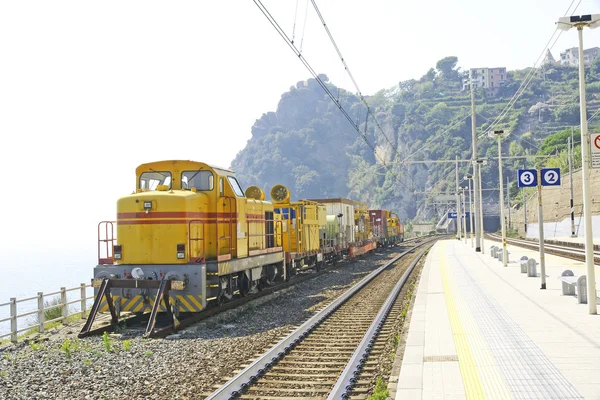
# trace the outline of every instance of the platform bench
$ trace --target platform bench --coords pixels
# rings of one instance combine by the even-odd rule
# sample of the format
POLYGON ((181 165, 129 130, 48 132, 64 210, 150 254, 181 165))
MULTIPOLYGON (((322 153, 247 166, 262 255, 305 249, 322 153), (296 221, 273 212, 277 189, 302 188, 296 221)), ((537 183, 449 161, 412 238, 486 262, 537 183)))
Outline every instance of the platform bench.
POLYGON ((575 276, 571 270, 565 270, 558 279, 562 281, 562 295, 576 295, 579 304, 587 304, 587 294, 586 275, 575 276))

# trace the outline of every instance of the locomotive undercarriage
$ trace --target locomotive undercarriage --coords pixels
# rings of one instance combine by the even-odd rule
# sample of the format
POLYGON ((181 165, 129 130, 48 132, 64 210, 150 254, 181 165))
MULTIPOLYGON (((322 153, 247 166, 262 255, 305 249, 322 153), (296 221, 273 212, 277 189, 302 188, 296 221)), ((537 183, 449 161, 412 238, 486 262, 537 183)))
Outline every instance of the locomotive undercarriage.
POLYGON ((112 323, 116 324, 122 311, 140 315, 150 311, 151 316, 148 325, 147 334, 151 331, 157 314, 163 312, 173 316, 173 325, 176 326, 176 318, 181 313, 198 313, 210 306, 220 304, 236 295, 244 296, 276 282, 290 279, 286 270, 283 252, 275 252, 245 258, 222 261, 210 261, 200 264, 130 265, 113 265, 103 264, 95 267, 93 280, 95 301, 85 327, 79 336, 85 336, 89 331, 97 313, 110 311, 112 315, 112 323), (163 284, 169 281, 175 284, 163 284))

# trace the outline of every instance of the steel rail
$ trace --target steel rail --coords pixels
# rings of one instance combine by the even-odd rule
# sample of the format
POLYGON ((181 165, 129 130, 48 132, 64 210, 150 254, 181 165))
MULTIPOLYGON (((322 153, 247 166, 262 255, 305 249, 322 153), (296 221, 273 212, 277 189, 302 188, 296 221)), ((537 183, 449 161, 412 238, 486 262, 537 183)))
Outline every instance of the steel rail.
MULTIPOLYGON (((548 241, 544 241, 544 251, 545 253, 580 261, 585 261, 585 254, 583 249, 574 246, 562 245, 558 245, 548 241)), ((507 238, 507 243, 520 247, 535 251, 539 250, 539 241, 526 240, 507 238)), ((600 265, 600 257, 597 251, 594 251, 594 264, 600 265)), ((498 241, 500 239, 496 236, 491 234, 487 235, 490 239, 498 241)))
POLYGON ((356 377, 360 372, 364 363, 371 351, 373 344, 403 287, 417 264, 422 258, 429 248, 425 248, 414 260, 402 276, 393 289, 365 334, 333 388, 326 400, 348 399, 351 391, 357 381, 356 377))
POLYGON ((225 400, 234 399, 242 394, 242 392, 252 384, 274 364, 292 350, 292 348, 307 336, 325 320, 342 306, 347 301, 391 265, 417 248, 432 241, 431 240, 413 247, 395 257, 391 260, 375 270, 347 291, 337 298, 326 307, 306 321, 299 327, 260 357, 254 361, 230 380, 224 385, 204 400, 225 400))

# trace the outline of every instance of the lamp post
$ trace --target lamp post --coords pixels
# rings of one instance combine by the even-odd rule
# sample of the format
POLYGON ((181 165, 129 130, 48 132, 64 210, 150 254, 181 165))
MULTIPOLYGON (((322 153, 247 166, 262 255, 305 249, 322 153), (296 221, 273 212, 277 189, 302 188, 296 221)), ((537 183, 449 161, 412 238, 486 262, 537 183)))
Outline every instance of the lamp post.
MULTIPOLYGON (((483 242, 483 221, 481 218, 482 210, 478 209, 481 207, 481 200, 480 181, 476 180, 474 182, 474 188, 475 210, 478 215, 475 216, 475 224, 474 228, 475 232, 475 252, 483 252, 483 244, 479 241, 483 242), (478 214, 477 211, 481 211, 478 214)), ((472 75, 473 70, 469 69, 469 80, 471 92, 471 108, 472 130, 472 159, 474 175, 477 176, 480 168, 478 163, 476 161, 478 154, 477 142, 476 123, 475 94, 475 87, 472 75)))
POLYGON ((468 186, 462 186, 460 187, 462 194, 462 208, 463 212, 462 214, 464 217, 464 221, 463 228, 465 243, 466 244, 468 240, 467 231, 466 204, 466 197, 465 192, 468 188, 468 186))
POLYGON ((501 143, 501 138, 504 133, 504 130, 497 130, 490 133, 490 137, 497 136, 498 152, 499 171, 500 199, 500 213, 502 236, 503 266, 507 268, 507 260, 506 237, 506 229, 504 217, 504 196, 503 179, 502 166, 501 143))
MULTIPOLYGON (((475 213, 478 214, 479 219, 480 223, 480 232, 481 246, 480 250, 483 255, 485 251, 484 238, 485 231, 484 230, 483 208, 482 183, 482 170, 480 166, 487 165, 487 159, 477 159, 472 162, 475 173, 474 177, 474 182, 479 184, 475 184, 474 191, 476 195, 479 194, 479 201, 477 201, 477 196, 475 196, 475 213), (478 203, 479 207, 476 207, 478 203)), ((477 245, 477 229, 476 231, 476 247, 477 245)), ((477 220, 475 222, 477 225, 477 220)))
POLYGON ((474 211, 471 195, 472 187, 471 183, 473 179, 473 175, 467 175, 463 178, 468 181, 469 202, 470 222, 470 228, 471 246, 474 247, 474 227, 473 223, 474 217, 473 213, 474 211))
POLYGON ((559 18, 557 23, 557 28, 565 31, 574 27, 577 28, 579 43, 579 74, 580 106, 582 166, 583 206, 585 237, 585 247, 587 274, 587 291, 589 314, 597 314, 596 288, 595 281, 594 256, 592 231, 591 210, 592 203, 589 179, 590 160, 589 137, 587 130, 587 120, 585 90, 584 52, 583 45, 583 28, 587 26, 592 30, 600 25, 600 14, 594 14, 592 15, 587 15, 564 17, 559 18))

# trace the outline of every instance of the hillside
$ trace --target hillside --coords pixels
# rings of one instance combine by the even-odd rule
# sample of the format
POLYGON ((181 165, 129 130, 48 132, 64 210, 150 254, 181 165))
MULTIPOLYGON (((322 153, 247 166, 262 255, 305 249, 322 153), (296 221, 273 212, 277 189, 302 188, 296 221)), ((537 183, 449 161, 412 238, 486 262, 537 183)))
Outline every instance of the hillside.
MULTIPOLYGON (((379 125, 370 117, 365 127, 366 108, 354 94, 338 88, 321 75, 330 90, 359 125, 371 144, 375 146, 377 154, 367 145, 314 79, 298 83, 282 96, 276 111, 263 114, 252 127, 252 136, 243 150, 238 153, 231 166, 239 175, 243 186, 258 185, 268 192, 273 185, 281 183, 290 188, 294 199, 321 197, 348 197, 379 207, 397 210, 401 218, 436 219, 435 208, 422 207, 427 198, 418 192, 430 191, 454 192, 455 164, 436 163, 401 165, 396 162, 406 160, 452 160, 456 158, 471 158, 471 109, 470 92, 462 87, 467 74, 456 68, 457 57, 445 57, 420 78, 401 82, 395 87, 382 90, 367 99, 379 125), (385 160, 386 168, 380 163, 385 160)), ((512 155, 535 154, 548 136, 579 124, 578 69, 571 67, 551 66, 537 72, 519 99, 496 127, 510 133, 503 141, 503 153, 512 155)), ((485 89, 476 89, 476 113, 477 131, 480 136, 501 113, 528 75, 531 69, 507 71, 507 82, 494 96, 485 89)), ((587 72, 588 117, 593 115, 600 106, 600 61, 596 60, 587 72)), ((483 171, 484 187, 498 187, 497 165, 492 161, 483 171)), ((479 141, 480 156, 497 156, 496 140, 483 137, 479 141)), ((522 160, 506 163, 505 172, 511 180, 522 160)), ((552 146, 547 144, 543 150, 553 152, 552 146)))

